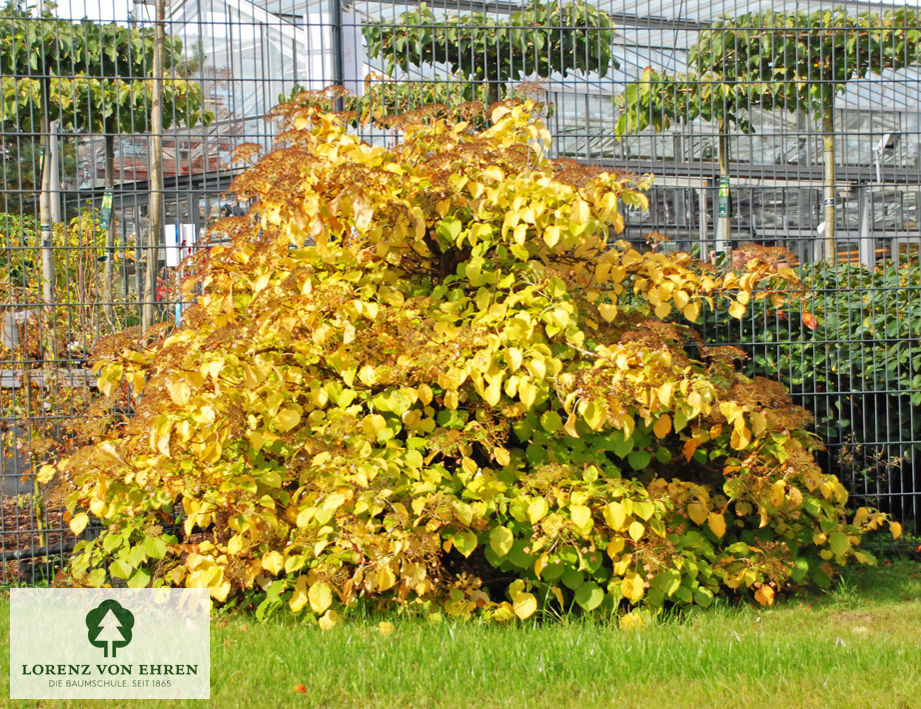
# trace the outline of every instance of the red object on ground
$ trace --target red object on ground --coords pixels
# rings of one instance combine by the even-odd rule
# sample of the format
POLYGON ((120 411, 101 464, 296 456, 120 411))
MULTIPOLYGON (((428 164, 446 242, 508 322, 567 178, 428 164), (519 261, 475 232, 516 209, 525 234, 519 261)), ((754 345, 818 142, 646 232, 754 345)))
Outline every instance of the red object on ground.
POLYGON ((299 684, 294 685, 292 689, 297 692, 302 694, 306 694, 306 688, 304 684, 303 683, 299 683, 299 684))

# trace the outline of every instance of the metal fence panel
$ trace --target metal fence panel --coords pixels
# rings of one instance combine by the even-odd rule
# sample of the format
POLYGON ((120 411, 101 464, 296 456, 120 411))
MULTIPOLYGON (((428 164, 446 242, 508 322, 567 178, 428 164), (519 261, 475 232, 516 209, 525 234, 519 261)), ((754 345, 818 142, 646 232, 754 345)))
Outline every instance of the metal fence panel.
MULTIPOLYGON (((340 84, 352 93, 339 106, 407 111, 430 102, 492 101, 525 93, 543 101, 556 155, 656 176, 648 211, 627 213, 626 238, 645 247, 650 231, 670 238, 658 248, 686 250, 730 266, 748 243, 784 247, 815 289, 801 311, 756 310, 740 322, 706 321, 702 325, 711 340, 740 345, 750 353, 749 371, 779 376, 817 417, 816 428, 829 442, 822 464, 841 476, 857 500, 887 508, 918 534, 921 493, 921 282, 921 49, 903 39, 919 29, 917 12, 888 4, 815 0, 772 3, 772 14, 749 15, 752 7, 736 0, 624 3, 552 0, 549 4, 485 1, 322 0, 66 0, 52 6, 7 5, 0 23, 0 480, 0 583, 33 582, 49 572, 74 541, 63 521, 60 494, 36 482, 38 466, 72 446, 72 429, 96 394, 87 361, 99 340, 120 330, 181 319, 175 288, 186 256, 216 219, 246 209, 225 191, 240 167, 231 160, 235 147, 248 142, 270 147, 275 127, 263 117, 277 102, 301 90, 340 84), (161 79, 162 131, 154 135, 156 78, 161 79), (154 51, 158 25, 164 29, 161 73, 154 51)), ((388 140, 382 131, 364 136, 369 140, 388 140)))

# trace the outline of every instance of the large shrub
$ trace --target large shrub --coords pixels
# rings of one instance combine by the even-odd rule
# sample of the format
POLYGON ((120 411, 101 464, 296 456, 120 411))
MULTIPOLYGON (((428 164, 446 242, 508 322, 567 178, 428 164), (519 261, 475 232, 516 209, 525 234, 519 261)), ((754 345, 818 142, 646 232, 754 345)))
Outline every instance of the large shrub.
POLYGON ((118 407, 134 411, 58 467, 67 482, 71 529, 79 535, 93 515, 105 526, 99 538, 79 544, 71 572, 77 583, 204 586, 219 600, 264 591, 263 610, 286 603, 296 612, 309 607, 328 626, 343 607, 367 599, 507 618, 547 610, 709 604, 716 594, 751 592, 766 605, 787 584, 829 580, 835 564, 871 558, 856 549, 862 531, 884 520, 864 508, 850 524, 843 519, 844 487, 812 461, 817 438, 803 429, 808 417, 776 382, 744 377, 733 368, 734 350, 706 349, 700 362, 685 353, 694 331, 664 320, 676 314, 693 322, 704 308, 724 308, 741 317, 756 283, 786 289, 793 274, 754 258, 742 272, 716 276, 684 254, 640 253, 608 237, 624 227, 620 204, 645 206, 642 179, 546 158, 550 135, 524 105, 499 106, 487 131, 437 120, 405 125, 403 139, 391 148, 369 145, 349 134, 339 118, 303 105, 282 106, 277 116, 288 124, 278 148, 236 180, 237 197, 256 200, 250 215, 221 225, 231 242, 213 247, 186 292, 195 298, 180 330, 121 349, 111 344, 99 367, 100 387, 118 407))

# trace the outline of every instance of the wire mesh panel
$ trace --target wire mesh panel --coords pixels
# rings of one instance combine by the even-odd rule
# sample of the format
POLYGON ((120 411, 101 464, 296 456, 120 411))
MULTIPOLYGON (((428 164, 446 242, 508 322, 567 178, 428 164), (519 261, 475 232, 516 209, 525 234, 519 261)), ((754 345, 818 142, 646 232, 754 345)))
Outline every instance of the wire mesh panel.
MULTIPOLYGON (((438 104, 483 103, 478 120, 485 123, 485 106, 508 97, 536 97, 554 137, 554 155, 656 176, 647 211, 627 211, 624 238, 644 247, 688 250, 722 268, 739 267, 752 244, 784 249, 778 261, 801 270, 809 296, 782 309, 759 304, 740 322, 708 318, 701 326, 710 341, 743 346, 750 373, 781 378, 816 417, 815 430, 829 442, 822 465, 841 476, 857 500, 882 507, 917 529, 921 486, 921 290, 918 261, 921 244, 921 53, 917 10, 886 3, 800 1, 751 5, 735 1, 624 3, 597 1, 510 2, 335 0, 70 0, 53 3, 9 3, 0 16, 0 234, 0 443, 0 528, 0 582, 33 581, 72 545, 56 481, 43 481, 40 465, 69 451, 98 391, 87 361, 116 332, 172 326, 183 317, 177 284, 184 274, 183 257, 204 244, 209 224, 247 208, 225 192, 241 166, 232 156, 245 143, 270 148, 275 128, 264 115, 283 99, 338 83, 351 93, 331 105, 378 117, 438 104)), ((389 141, 388 131, 367 132, 367 140, 389 141)))

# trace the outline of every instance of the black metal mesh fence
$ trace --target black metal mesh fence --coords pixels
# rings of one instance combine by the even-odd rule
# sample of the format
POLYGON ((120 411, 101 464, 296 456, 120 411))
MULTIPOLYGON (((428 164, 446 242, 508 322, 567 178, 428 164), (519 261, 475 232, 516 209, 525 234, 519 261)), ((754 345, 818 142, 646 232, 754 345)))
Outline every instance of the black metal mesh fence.
POLYGON ((650 231, 669 237, 659 248, 687 250, 727 266, 746 256, 745 244, 784 247, 788 265, 800 267, 810 294, 801 306, 757 307, 741 321, 708 319, 701 325, 711 341, 738 344, 751 354, 746 366, 755 374, 781 378, 816 416, 816 429, 829 443, 822 463, 842 478, 857 500, 886 508, 917 534, 921 495, 921 227, 921 31, 916 10, 886 3, 779 2, 762 8, 734 1, 626 3, 404 2, 269 0, 70 0, 57 3, 9 3, 0 14, 0 495, 0 583, 37 580, 70 545, 59 493, 36 480, 40 464, 69 450, 70 426, 97 393, 86 361, 100 339, 123 329, 182 319, 175 292, 184 256, 200 243, 210 222, 245 208, 225 192, 238 168, 230 156, 244 142, 270 146, 274 126, 262 118, 278 101, 299 91, 342 85, 353 94, 340 105, 373 114, 527 94, 543 101, 556 155, 656 176, 648 211, 627 213, 626 239, 645 245, 650 231))

